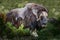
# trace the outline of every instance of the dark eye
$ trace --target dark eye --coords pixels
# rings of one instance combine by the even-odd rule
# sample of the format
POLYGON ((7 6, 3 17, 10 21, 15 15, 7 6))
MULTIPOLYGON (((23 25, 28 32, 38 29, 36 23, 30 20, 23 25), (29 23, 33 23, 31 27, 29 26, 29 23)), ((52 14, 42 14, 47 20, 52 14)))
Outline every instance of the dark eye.
POLYGON ((41 16, 41 20, 43 20, 43 16, 41 16))

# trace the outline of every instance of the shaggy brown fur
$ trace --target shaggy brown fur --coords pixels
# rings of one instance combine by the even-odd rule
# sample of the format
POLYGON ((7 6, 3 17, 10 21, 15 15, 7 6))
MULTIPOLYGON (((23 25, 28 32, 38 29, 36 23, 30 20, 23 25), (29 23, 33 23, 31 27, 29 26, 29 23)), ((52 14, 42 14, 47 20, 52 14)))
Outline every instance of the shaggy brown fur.
MULTIPOLYGON (((47 13, 48 13, 47 9, 44 7, 38 4, 32 3, 30 4, 29 4, 25 6, 27 9, 22 8, 24 9, 22 10, 19 9, 21 8, 14 9, 12 10, 8 13, 7 13, 6 17, 7 15, 7 21, 13 22, 11 23, 18 28, 21 23, 24 22, 22 23, 26 26, 24 27, 30 26, 31 27, 35 25, 33 24, 37 25, 35 22, 39 19, 39 21, 41 20, 38 18, 41 18, 39 17, 43 10, 44 11, 47 13), (33 9, 38 11, 35 13, 31 10, 34 10, 33 9), (23 13, 23 16, 20 15, 22 15, 21 12, 23 13), (20 11, 19 12, 19 10, 20 10, 20 11), (19 16, 19 17, 18 18, 18 16, 19 16)), ((40 23, 39 24, 40 26, 40 23)))

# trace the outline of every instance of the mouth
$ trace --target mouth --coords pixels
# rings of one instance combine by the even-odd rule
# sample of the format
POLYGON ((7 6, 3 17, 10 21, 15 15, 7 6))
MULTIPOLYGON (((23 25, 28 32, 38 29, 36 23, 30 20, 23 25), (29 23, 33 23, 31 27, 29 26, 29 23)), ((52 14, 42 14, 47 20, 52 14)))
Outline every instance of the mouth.
POLYGON ((44 27, 45 29, 46 25, 41 25, 43 29, 44 27))

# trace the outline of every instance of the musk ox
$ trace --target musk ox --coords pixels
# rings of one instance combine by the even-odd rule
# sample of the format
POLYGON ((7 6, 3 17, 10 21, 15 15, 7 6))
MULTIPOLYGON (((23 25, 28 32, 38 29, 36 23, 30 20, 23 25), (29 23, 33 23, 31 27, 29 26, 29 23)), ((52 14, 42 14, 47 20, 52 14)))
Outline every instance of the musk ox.
POLYGON ((22 22, 24 25, 24 26, 29 28, 33 30, 43 27, 45 27, 46 24, 48 20, 47 21, 48 17, 48 11, 44 6, 34 3, 27 3, 24 8, 18 8, 10 10, 8 14, 7 12, 7 16, 6 14, 7 18, 6 17, 7 21, 11 22, 12 24, 18 28, 21 24, 22 22))

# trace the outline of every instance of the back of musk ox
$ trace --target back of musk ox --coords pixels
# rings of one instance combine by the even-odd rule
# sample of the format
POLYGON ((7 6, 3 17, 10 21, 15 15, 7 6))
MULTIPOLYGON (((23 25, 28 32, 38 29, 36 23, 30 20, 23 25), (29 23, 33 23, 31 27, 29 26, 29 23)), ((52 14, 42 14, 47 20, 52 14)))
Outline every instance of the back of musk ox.
POLYGON ((35 16, 32 12, 31 9, 28 8, 24 13, 23 10, 24 12, 24 8, 16 8, 18 9, 14 9, 9 12, 6 16, 7 16, 7 21, 11 22, 14 26, 19 27, 21 23, 23 23, 25 27, 34 26, 32 24, 36 21, 36 17, 35 16))
MULTIPOLYGON (((9 10, 9 14, 8 12, 6 16, 7 16, 7 19, 6 20, 10 22, 15 26, 18 28, 21 24, 22 22, 24 24, 25 28, 27 27, 31 29, 31 30, 35 30, 36 31, 35 29, 42 28, 40 27, 45 27, 45 26, 47 22, 48 17, 47 19, 48 15, 48 12, 46 8, 45 7, 35 3, 27 3, 24 8, 17 8, 10 11, 9 10)), ((34 34, 34 33, 33 32, 33 34, 34 34)))

